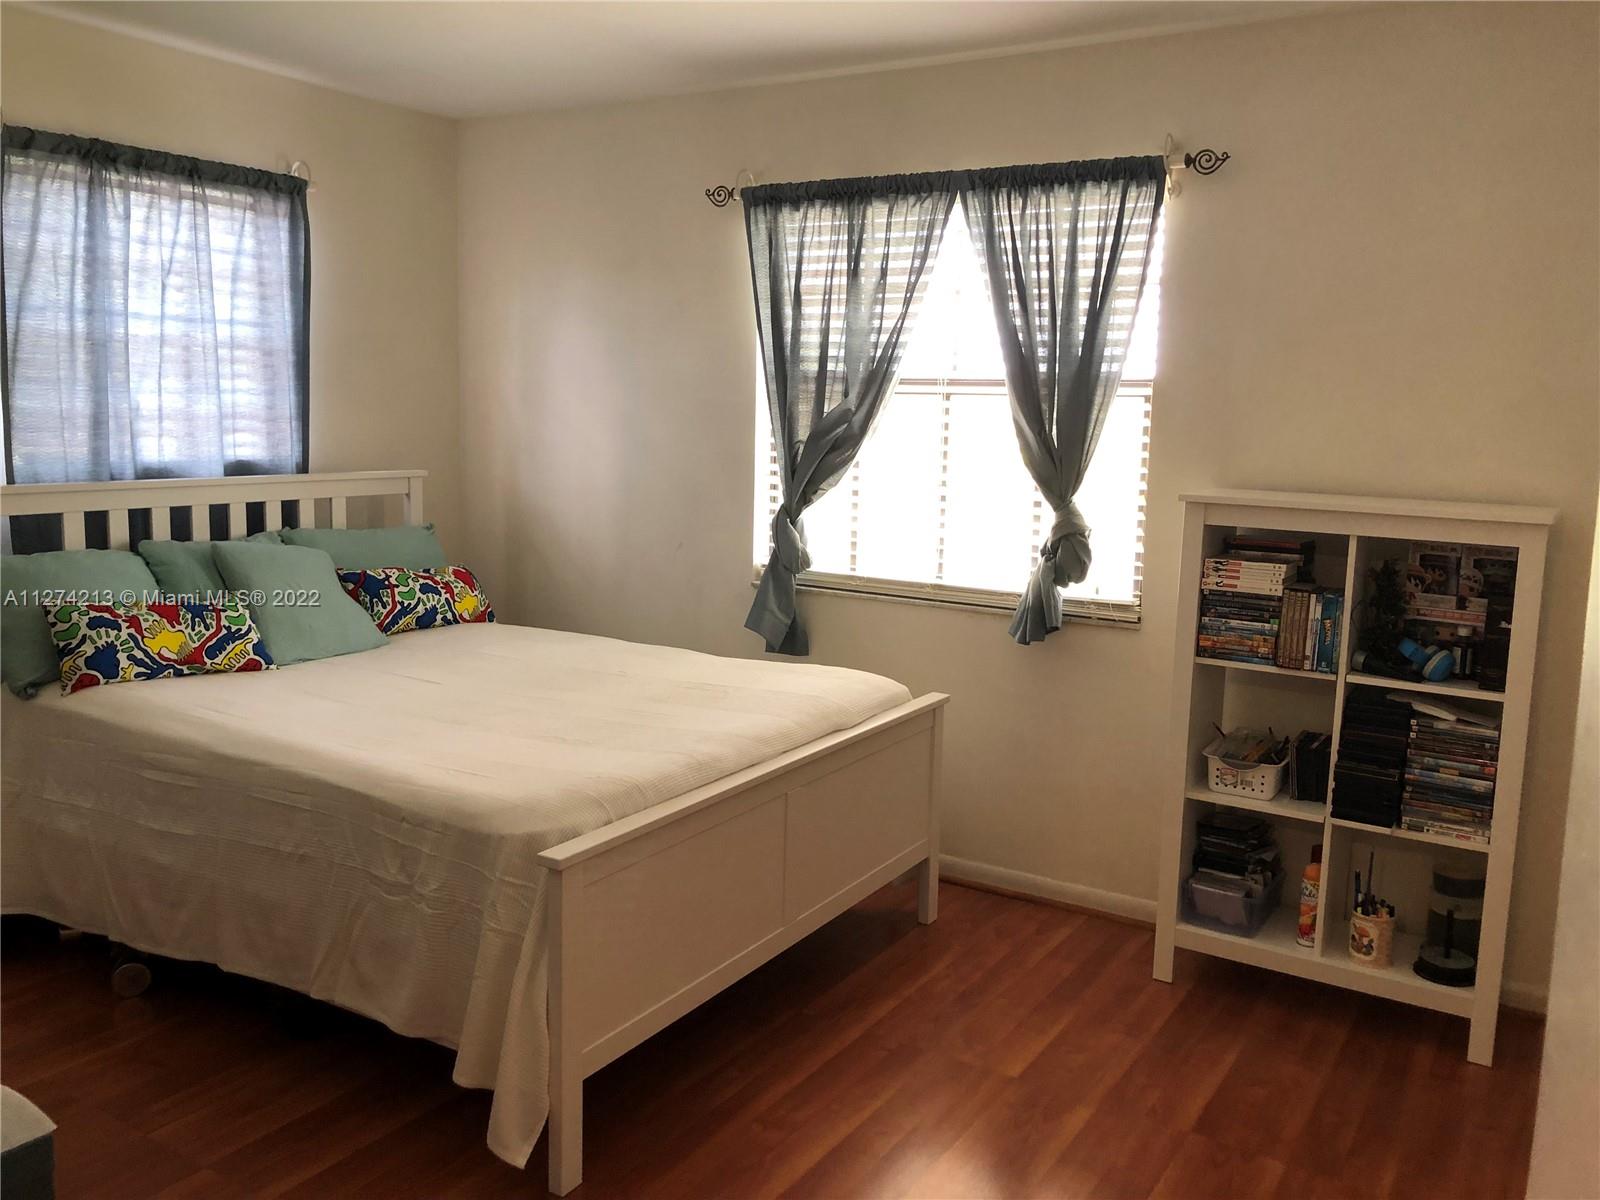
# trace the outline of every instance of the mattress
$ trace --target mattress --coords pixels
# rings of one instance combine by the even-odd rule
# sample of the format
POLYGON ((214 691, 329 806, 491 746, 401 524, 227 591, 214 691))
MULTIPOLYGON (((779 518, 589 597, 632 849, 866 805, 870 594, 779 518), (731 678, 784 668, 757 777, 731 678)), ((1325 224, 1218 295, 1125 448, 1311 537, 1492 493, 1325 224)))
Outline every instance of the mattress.
POLYGON ((455 1047, 457 1083, 495 1089, 488 1144, 502 1159, 524 1166, 547 1115, 545 876, 534 857, 543 850, 910 700, 901 684, 842 668, 743 660, 498 623, 401 634, 379 649, 260 674, 192 677, 3 700, 3 855, 0 906, 109 935, 145 951, 217 964, 367 1014, 399 1032, 455 1047))

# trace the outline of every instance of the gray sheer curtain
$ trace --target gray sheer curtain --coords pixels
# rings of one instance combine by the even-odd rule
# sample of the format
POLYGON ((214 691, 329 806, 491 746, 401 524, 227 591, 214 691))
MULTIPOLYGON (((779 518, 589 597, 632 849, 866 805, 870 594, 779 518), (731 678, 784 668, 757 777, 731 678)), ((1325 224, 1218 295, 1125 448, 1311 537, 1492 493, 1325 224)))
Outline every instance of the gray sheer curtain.
POLYGON ((1073 499, 1090 462, 1121 377, 1165 187, 1165 164, 1153 156, 964 172, 961 197, 971 235, 984 266, 1002 348, 1013 420, 1025 465, 1053 510, 1053 526, 1011 622, 1010 635, 1022 645, 1040 640, 1061 626, 1060 586, 1084 579, 1090 564, 1089 528, 1073 499))
POLYGON ((773 549, 745 624, 764 638, 767 651, 805 656, 809 644, 796 612, 795 577, 809 565, 801 517, 805 509, 841 478, 859 451, 893 383, 905 334, 921 296, 956 197, 954 176, 920 175, 753 187, 742 191, 755 301, 774 439, 780 462, 782 500, 772 526, 773 549))
POLYGON ((5 128, 3 169, 4 423, 8 479, 23 483, 304 471, 307 464, 309 244, 304 180, 285 175, 18 127, 5 128))

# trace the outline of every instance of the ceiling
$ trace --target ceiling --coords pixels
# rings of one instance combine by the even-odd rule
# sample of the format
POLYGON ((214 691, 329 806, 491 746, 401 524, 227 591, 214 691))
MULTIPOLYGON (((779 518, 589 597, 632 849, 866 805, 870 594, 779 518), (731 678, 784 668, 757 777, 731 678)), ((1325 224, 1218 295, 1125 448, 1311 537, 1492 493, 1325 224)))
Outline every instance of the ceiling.
POLYGON ((1181 0, 850 0, 591 0, 581 3, 492 0, 204 0, 123 2, 56 0, 27 7, 392 103, 451 117, 472 117, 605 103, 1033 50, 1303 14, 1332 5, 1305 2, 1181 0))

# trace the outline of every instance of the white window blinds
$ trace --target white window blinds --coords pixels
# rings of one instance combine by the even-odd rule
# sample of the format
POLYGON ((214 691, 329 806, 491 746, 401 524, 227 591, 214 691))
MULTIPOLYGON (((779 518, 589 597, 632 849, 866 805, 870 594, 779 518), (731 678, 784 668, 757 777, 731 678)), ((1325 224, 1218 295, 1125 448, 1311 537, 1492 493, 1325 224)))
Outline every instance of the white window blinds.
MULTIPOLYGON (((842 480, 807 511, 803 519, 812 565, 809 583, 1010 608, 1049 531, 1052 516, 1023 465, 1012 426, 995 324, 979 262, 959 211, 952 216, 894 390, 860 455, 842 480)), ((1146 476, 1160 287, 1161 249, 1159 235, 1120 387, 1077 501, 1092 528, 1093 563, 1087 579, 1066 589, 1067 610, 1126 620, 1136 616, 1141 584, 1146 476)), ((759 565, 769 557, 769 524, 781 498, 763 385, 757 380, 756 466, 752 558, 759 565)), ((1130 304, 1124 319, 1136 320, 1130 304)))

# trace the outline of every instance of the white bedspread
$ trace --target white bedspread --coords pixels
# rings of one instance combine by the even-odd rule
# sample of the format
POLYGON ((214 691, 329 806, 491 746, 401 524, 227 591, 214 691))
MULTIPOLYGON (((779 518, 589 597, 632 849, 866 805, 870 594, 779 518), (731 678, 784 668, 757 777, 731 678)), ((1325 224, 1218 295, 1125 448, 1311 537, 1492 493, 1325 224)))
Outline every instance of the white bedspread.
POLYGON ((371 1015, 397 1031, 455 1046, 457 1083, 496 1090, 488 1144, 502 1159, 524 1165, 547 1115, 547 1049, 542 850, 909 700, 903 686, 865 672, 735 659, 529 628, 483 624, 401 635, 376 650, 255 675, 198 677, 105 687, 66 698, 52 691, 27 702, 3 696, 3 850, 0 901, 6 911, 35 913, 161 954, 215 963, 371 1015))

